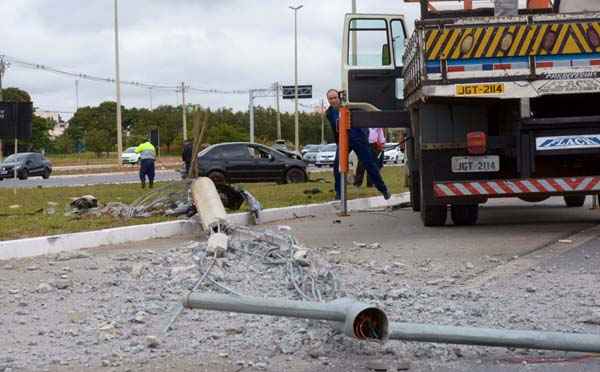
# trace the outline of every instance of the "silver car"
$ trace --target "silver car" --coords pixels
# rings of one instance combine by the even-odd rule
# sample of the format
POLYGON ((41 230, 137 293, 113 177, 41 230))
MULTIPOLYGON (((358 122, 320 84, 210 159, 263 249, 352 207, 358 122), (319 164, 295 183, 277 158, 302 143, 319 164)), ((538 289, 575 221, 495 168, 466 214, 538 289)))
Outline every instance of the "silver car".
POLYGON ((317 167, 324 166, 330 166, 334 164, 336 154, 337 150, 337 144, 333 143, 322 146, 316 156, 315 164, 317 167))

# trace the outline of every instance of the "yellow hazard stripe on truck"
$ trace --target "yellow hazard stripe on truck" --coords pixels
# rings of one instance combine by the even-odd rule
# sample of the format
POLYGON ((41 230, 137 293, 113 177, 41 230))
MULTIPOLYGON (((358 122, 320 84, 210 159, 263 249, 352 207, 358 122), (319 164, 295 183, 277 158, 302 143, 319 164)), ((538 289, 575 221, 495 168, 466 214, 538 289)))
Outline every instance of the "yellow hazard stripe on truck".
POLYGON ((431 30, 426 30, 426 52, 427 60, 477 58, 515 57, 522 56, 575 54, 600 52, 600 22, 579 22, 575 23, 550 23, 527 25, 499 25, 482 27, 459 27, 431 30))

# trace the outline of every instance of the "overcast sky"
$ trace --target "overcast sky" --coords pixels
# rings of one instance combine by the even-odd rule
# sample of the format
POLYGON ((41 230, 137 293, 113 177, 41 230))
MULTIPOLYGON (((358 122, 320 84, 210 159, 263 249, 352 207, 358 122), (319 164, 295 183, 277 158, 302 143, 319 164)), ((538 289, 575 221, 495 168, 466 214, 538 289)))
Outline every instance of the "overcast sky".
MULTIPOLYGON (((119 0, 121 79, 174 85, 183 81, 195 87, 230 90, 269 87, 275 80, 287 84, 293 83, 294 69, 293 12, 287 6, 304 4, 298 15, 299 45, 299 83, 314 84, 314 100, 303 100, 302 104, 309 105, 319 102, 327 88, 340 86, 340 49, 344 14, 351 10, 351 0, 119 0)), ((70 71, 105 77, 114 77, 114 23, 113 0, 14 0, 0 2, 0 11, 2 15, 0 53, 18 59, 70 71)), ((74 111, 75 103, 75 79, 43 71, 28 69, 13 65, 8 68, 2 86, 16 86, 32 93, 35 106, 45 110, 74 111)), ((115 99, 115 85, 81 80, 79 84, 79 106, 96 105, 102 101, 115 99)), ((402 0, 357 0, 359 12, 380 12, 406 14, 411 25, 417 12, 415 4, 405 5, 402 0)), ((248 95, 203 95, 190 92, 188 102, 213 107, 230 107, 240 110, 247 110, 248 95)), ((126 107, 150 107, 150 90, 123 86, 122 101, 126 107)), ((175 92, 152 91, 153 105, 181 103, 175 92)), ((273 98, 260 98, 256 103, 265 106, 273 106, 273 98)), ((292 110, 291 101, 282 102, 282 110, 292 110)))

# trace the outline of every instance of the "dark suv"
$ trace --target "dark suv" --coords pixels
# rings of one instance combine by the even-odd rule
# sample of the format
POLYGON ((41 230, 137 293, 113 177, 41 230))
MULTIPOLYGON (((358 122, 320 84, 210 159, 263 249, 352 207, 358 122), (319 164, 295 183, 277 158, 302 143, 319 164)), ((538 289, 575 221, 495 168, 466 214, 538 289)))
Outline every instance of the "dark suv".
POLYGON ((199 175, 209 177, 216 183, 263 182, 275 181, 279 183, 296 182, 306 182, 307 178, 305 162, 296 158, 295 154, 287 154, 260 144, 246 143, 223 143, 210 146, 198 154, 198 167, 199 175))
POLYGON ((15 172, 17 177, 22 180, 26 179, 30 176, 40 176, 45 179, 49 178, 52 171, 51 162, 44 158, 43 154, 30 152, 28 153, 19 153, 10 155, 2 162, 0 162, 0 180, 7 178, 15 178, 15 172))

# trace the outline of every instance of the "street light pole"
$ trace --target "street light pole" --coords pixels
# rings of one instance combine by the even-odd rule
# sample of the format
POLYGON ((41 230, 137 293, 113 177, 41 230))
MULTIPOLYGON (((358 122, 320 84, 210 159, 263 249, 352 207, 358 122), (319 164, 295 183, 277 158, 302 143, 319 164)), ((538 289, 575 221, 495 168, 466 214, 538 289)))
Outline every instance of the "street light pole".
POLYGON ((254 143, 255 141, 255 131, 254 110, 254 90, 250 88, 249 93, 249 121, 250 143, 254 143))
POLYGON ((121 103, 120 78, 119 55, 119 47, 118 24, 118 0, 114 0, 114 16, 115 38, 115 57, 116 79, 116 93, 117 105, 116 110, 117 132, 117 152, 118 154, 117 161, 119 165, 121 164, 122 146, 122 126, 121 103))
POLYGON ((297 21, 297 11, 303 7, 303 5, 300 5, 296 7, 291 6, 288 8, 294 10, 294 23, 295 45, 295 51, 294 55, 295 59, 295 151, 298 152, 299 150, 299 124, 298 101, 298 44, 297 21))
MULTIPOLYGON (((3 100, 3 93, 2 88, 3 90, 2 82, 3 76, 5 72, 7 65, 4 60, 4 57, 0 56, 0 102, 4 101, 3 100)), ((3 158, 3 151, 2 140, 0 137, 0 162, 3 158)))
POLYGON ((279 86, 279 82, 275 82, 274 86, 275 96, 276 111, 277 137, 276 139, 279 140, 281 139, 281 121, 280 114, 279 93, 280 89, 279 86))

